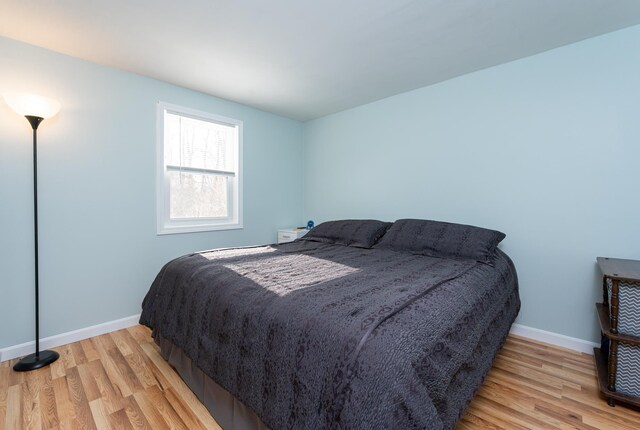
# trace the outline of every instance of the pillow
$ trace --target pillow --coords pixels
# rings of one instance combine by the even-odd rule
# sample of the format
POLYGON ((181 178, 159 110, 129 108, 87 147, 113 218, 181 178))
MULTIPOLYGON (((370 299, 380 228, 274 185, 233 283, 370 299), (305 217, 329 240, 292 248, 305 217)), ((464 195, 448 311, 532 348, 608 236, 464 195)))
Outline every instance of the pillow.
POLYGON ((367 248, 371 248, 393 223, 374 220, 338 220, 325 222, 312 229, 304 236, 300 240, 312 241, 367 248))
POLYGON ((397 220, 374 248, 402 251, 429 256, 473 259, 483 263, 493 265, 497 246, 505 237, 505 233, 473 226, 428 220, 408 219, 397 220))

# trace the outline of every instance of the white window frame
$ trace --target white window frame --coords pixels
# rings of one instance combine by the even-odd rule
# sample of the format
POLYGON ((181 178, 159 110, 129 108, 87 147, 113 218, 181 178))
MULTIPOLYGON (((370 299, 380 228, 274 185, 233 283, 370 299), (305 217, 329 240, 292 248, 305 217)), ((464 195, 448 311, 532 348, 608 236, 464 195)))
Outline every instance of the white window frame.
POLYGON ((157 105, 156 152, 157 165, 156 169, 157 231, 157 235, 239 229, 243 229, 242 193, 243 121, 160 101, 157 105), (164 139, 164 112, 168 112, 187 117, 236 127, 238 136, 238 151, 236 159, 235 176, 236 185, 229 195, 231 202, 229 206, 230 216, 222 218, 208 218, 170 219, 169 194, 170 190, 164 139))

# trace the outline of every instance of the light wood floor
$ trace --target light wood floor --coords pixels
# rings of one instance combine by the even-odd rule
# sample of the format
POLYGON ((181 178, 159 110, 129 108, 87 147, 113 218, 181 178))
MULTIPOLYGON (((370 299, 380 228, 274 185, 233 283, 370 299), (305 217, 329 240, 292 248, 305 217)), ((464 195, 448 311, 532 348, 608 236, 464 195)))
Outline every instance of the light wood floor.
MULTIPOLYGON (((140 428, 153 429, 175 428, 182 429, 216 429, 220 428, 175 372, 161 357, 146 328, 138 326, 56 348, 62 358, 49 367, 28 373, 16 373, 11 368, 16 360, 0 363, 0 429, 136 429, 140 428)), ((458 426, 458 430, 474 429, 640 429, 640 412, 619 406, 611 409, 599 396, 592 357, 511 335, 495 362, 492 370, 458 426)))

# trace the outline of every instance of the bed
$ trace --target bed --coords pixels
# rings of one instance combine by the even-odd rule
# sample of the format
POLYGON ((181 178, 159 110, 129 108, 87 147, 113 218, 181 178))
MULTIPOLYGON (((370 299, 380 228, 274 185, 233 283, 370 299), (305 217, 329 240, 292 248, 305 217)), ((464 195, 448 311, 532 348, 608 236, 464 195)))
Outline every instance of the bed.
POLYGON ((399 220, 392 224, 369 220, 351 220, 320 224, 304 238, 287 244, 213 250, 189 254, 167 263, 160 271, 144 300, 141 323, 149 326, 164 355, 224 429, 346 429, 403 428, 452 429, 481 384, 520 309, 516 271, 510 258, 496 246, 505 235, 489 229, 423 220, 399 220))

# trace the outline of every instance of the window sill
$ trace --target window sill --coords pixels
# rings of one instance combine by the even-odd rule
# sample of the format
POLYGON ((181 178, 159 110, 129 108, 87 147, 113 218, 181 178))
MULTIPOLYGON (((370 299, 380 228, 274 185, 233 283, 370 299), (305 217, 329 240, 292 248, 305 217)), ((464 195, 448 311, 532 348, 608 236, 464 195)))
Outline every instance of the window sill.
POLYGON ((157 235, 166 235, 173 234, 192 233, 227 230, 239 230, 243 229, 242 223, 229 223, 231 224, 209 225, 192 225, 170 226, 165 226, 159 227, 157 231, 157 235))

